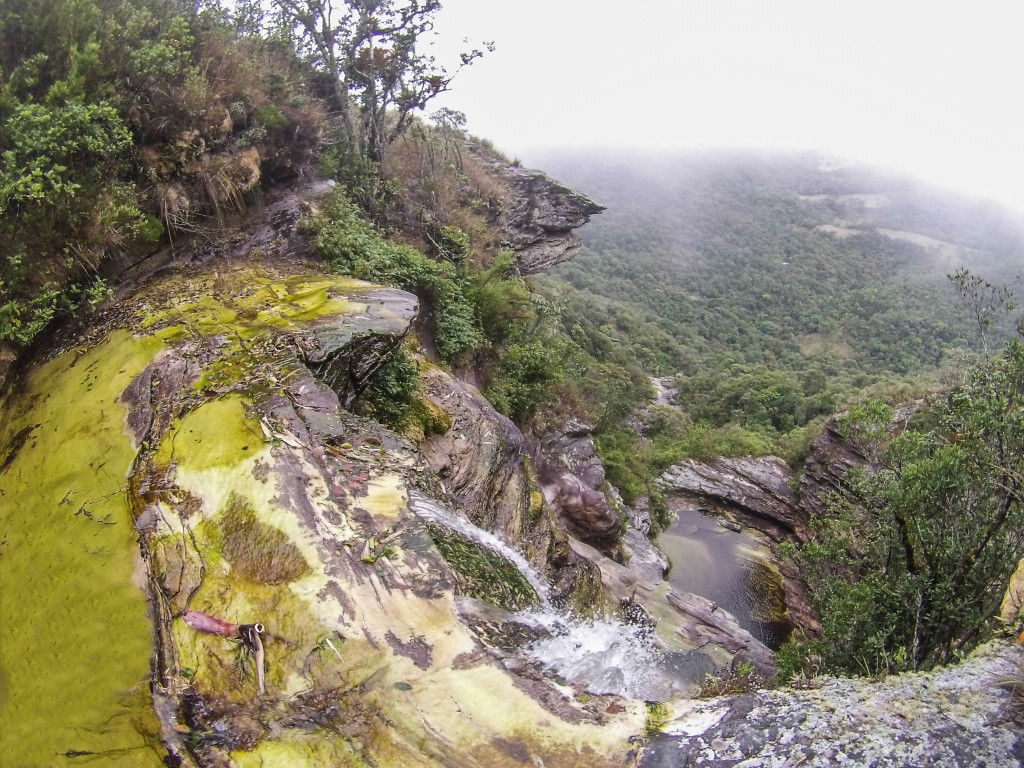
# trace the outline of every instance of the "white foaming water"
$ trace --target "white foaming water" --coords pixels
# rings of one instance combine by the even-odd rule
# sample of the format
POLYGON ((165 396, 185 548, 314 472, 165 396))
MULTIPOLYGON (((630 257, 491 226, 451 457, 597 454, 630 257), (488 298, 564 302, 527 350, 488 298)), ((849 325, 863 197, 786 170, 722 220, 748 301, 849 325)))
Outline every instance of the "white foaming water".
POLYGON ((539 610, 520 614, 519 619, 545 630, 549 634, 534 641, 522 649, 526 656, 536 661, 547 671, 583 685, 593 694, 613 694, 648 700, 665 698, 667 691, 667 682, 661 672, 663 668, 663 653, 656 647, 652 638, 643 628, 607 618, 581 619, 569 617, 551 610, 539 610))
POLYGON ((480 528, 465 518, 442 506, 433 500, 418 494, 412 493, 409 498, 410 507, 415 514, 426 522, 433 523, 453 531, 502 556, 516 567, 535 591, 544 605, 548 606, 550 591, 543 577, 527 562, 523 555, 495 535, 480 528))
POLYGON ((521 649, 525 656, 537 662, 547 671, 583 685, 592 693, 619 695, 650 700, 664 698, 670 683, 666 680, 663 654, 648 633, 640 627, 609 618, 579 619, 560 612, 551 605, 549 585, 520 553, 498 537, 432 500, 419 494, 410 494, 409 504, 414 513, 424 521, 442 526, 500 555, 513 564, 536 591, 540 599, 540 607, 514 615, 516 621, 535 628, 544 635, 521 649))

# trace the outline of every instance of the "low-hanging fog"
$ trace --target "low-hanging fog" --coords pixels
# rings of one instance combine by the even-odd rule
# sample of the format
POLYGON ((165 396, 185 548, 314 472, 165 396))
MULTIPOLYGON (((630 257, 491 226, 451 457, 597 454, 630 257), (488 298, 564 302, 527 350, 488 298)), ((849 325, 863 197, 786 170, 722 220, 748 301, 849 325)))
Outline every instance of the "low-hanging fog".
POLYGON ((814 150, 901 171, 939 185, 990 198, 1024 211, 1024 153, 1019 150, 1024 128, 1024 103, 1017 97, 1024 56, 1018 37, 1024 10, 1008 1, 865 0, 855 4, 824 0, 638 0, 622 4, 584 0, 521 0, 515 3, 448 0, 438 25, 440 59, 454 60, 459 40, 494 40, 498 50, 461 74, 445 104, 468 113, 470 131, 493 139, 500 148, 529 162, 544 149, 563 147, 636 148, 656 151, 715 147, 814 150))

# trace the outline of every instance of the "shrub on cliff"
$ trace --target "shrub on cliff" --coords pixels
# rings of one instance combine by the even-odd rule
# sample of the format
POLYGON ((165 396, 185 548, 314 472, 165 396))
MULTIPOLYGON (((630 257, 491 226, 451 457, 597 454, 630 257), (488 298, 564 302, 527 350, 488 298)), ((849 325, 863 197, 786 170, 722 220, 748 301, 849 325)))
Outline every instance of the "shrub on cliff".
POLYGON ((244 26, 241 16, 210 5, 152 0, 10 0, 0 11, 0 237, 6 246, 0 264, 0 342, 26 343, 59 311, 72 308, 83 296, 103 293, 97 273, 105 259, 147 246, 168 231, 194 231, 212 223, 226 210, 241 207, 262 176, 292 173, 316 143, 323 113, 305 86, 308 72, 289 49, 244 26))
POLYGON ((991 627, 1010 576, 1024 551, 1024 344, 1018 338, 985 364, 971 371, 965 383, 929 405, 904 428, 892 430, 892 409, 874 401, 850 410, 842 426, 872 460, 873 468, 852 473, 846 494, 832 498, 826 517, 815 521, 816 537, 801 553, 824 628, 823 638, 811 646, 831 671, 857 673, 889 672, 926 668, 955 659, 975 646, 991 627))
POLYGON ((484 341, 471 295, 469 282, 463 268, 451 262, 432 259, 411 246, 396 242, 385 237, 341 191, 330 196, 320 212, 311 219, 315 248, 335 272, 382 284, 396 286, 415 293, 426 303, 431 318, 434 343, 441 359, 450 362, 470 353, 482 345, 484 341))

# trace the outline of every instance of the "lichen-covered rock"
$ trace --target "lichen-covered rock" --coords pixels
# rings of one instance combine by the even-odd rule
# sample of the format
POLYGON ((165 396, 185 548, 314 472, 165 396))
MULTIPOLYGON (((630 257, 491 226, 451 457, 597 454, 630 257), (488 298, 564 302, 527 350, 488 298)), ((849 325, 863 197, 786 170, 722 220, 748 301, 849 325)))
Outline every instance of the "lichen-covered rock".
POLYGON ((1024 765, 1024 730, 1009 710, 1011 694, 1005 681, 1020 680, 1022 649, 995 642, 978 649, 965 663, 927 673, 902 674, 882 680, 825 678, 815 681, 814 689, 765 691, 698 702, 681 702, 673 706, 674 714, 645 748, 638 764, 643 768, 729 768, 754 765, 762 768, 855 766, 877 768, 935 767, 982 768, 1024 765))
POLYGON ((590 217, 606 209, 584 195, 552 179, 542 172, 512 164, 477 146, 470 145, 473 155, 506 190, 506 198, 502 204, 498 225, 504 236, 506 245, 515 251, 517 268, 522 275, 534 274, 548 270, 553 266, 572 259, 583 243, 574 231, 588 222, 590 217))
POLYGON ((468 562, 481 553, 423 523, 408 503, 413 492, 445 498, 437 478, 411 442, 343 410, 338 395, 309 369, 308 354, 327 335, 339 340, 331 355, 359 369, 363 334, 398 337, 411 320, 414 297, 348 280, 247 260, 167 272, 110 305, 84 335, 68 340, 3 403, 2 451, 3 526, 15 556, 0 557, 6 606, 0 655, 6 679, 19 689, 0 702, 6 729, 28 764, 62 764, 76 756, 103 755, 104 764, 208 766, 370 764, 384 766, 510 766, 534 758, 548 765, 621 765, 645 719, 641 702, 579 701, 553 682, 505 666, 458 613, 459 593, 506 597, 508 607, 519 608, 536 597, 509 562, 468 562), (240 634, 202 632, 184 618, 186 610, 214 617, 224 626, 261 623, 266 694, 260 695, 254 646, 240 634), (480 576, 498 582, 498 591, 474 591, 480 576), (70 569, 75 578, 52 578, 70 569))

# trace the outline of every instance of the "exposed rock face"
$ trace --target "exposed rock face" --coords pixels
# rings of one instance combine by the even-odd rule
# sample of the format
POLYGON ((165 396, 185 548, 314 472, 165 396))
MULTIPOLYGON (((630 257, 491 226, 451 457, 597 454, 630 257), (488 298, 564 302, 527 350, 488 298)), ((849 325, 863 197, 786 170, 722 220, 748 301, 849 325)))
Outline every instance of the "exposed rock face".
MULTIPOLYGON (((475 387, 437 368, 427 371, 422 378, 424 392, 428 399, 451 418, 451 427, 444 435, 429 435, 420 449, 445 486, 477 525, 498 534, 507 541, 521 542, 531 560, 542 566, 546 557, 547 536, 543 533, 536 542, 531 518, 531 489, 527 471, 527 455, 524 436, 511 420, 496 411, 475 387)), ((541 509, 535 503, 534 517, 540 519, 541 509)))
POLYGON ((687 460, 665 472, 660 480, 662 487, 673 493, 682 493, 727 506, 746 518, 751 518, 751 524, 778 539, 791 534, 802 540, 806 538, 806 519, 789 484, 793 475, 783 460, 776 457, 745 458, 719 458, 707 463, 687 460))
POLYGON ((866 679, 823 679, 815 689, 766 691, 678 705, 676 715, 642 752, 640 768, 730 768, 742 766, 831 768, 838 765, 904 768, 908 766, 975 767, 1015 766, 1024 763, 1024 729, 1007 714, 1010 692, 999 682, 1020 677, 1021 649, 993 643, 981 648, 962 664, 928 673, 905 674, 878 681, 866 679))
POLYGON ((592 435, 593 428, 575 419, 571 419, 559 428, 545 433, 540 439, 535 451, 535 459, 546 499, 558 512, 561 521, 572 535, 607 551, 614 549, 622 537, 622 521, 618 510, 622 508, 621 501, 614 505, 608 502, 613 490, 606 482, 604 469, 597 454, 592 435))
POLYGON ((538 568, 546 571, 553 584, 553 598, 560 602, 593 600, 600 583, 596 567, 572 551, 537 485, 527 448, 527 439, 513 422, 495 410, 473 385, 458 379, 437 367, 422 376, 424 393, 431 403, 451 419, 451 428, 443 434, 427 436, 419 449, 449 492, 475 524, 514 544, 538 568))
MULTIPOLYGON (((800 483, 800 503, 806 519, 810 520, 825 513, 825 505, 829 496, 843 493, 847 476, 851 469, 863 467, 871 468, 871 460, 861 449, 856 440, 844 435, 838 424, 842 414, 825 422, 820 435, 811 444, 800 483)), ((923 405, 923 400, 902 405, 894 411, 890 430, 894 431, 906 424, 923 405)))
MULTIPOLYGON (((534 757, 548 766, 622 765, 646 717, 643 703, 598 696, 581 699, 523 665, 505 664, 457 611, 457 596, 467 591, 530 598, 530 586, 510 562, 451 531, 426 524, 409 503, 415 493, 457 507, 415 445, 378 425, 345 412, 340 401, 360 386, 382 344, 396 344, 416 309, 413 296, 311 271, 295 258, 278 261, 265 254, 166 271, 116 300, 78 337, 70 338, 3 400, 0 439, 3 530, 15 532, 0 562, 5 600, 27 608, 5 623, 0 662, 16 694, 0 701, 6 731, 27 763, 51 764, 53 755, 129 751, 136 765, 217 766, 275 764, 301 767, 354 763, 381 765, 512 766, 534 757), (250 641, 204 632, 182 618, 187 609, 232 625, 262 622, 266 695, 259 695, 250 641), (33 607, 82 606, 67 622, 41 621, 33 607), (337 392, 310 369, 320 365, 337 392), (51 551, 58 560, 52 566, 37 560, 51 551)), ((485 466, 514 467, 523 451, 514 434, 493 433, 512 444, 505 454, 481 459, 485 466)), ((467 474, 461 490, 497 500, 498 488, 478 488, 487 478, 467 474)), ((549 558, 572 559, 553 538, 549 558)))
POLYGON ((808 519, 823 515, 825 510, 824 505, 828 495, 842 492, 846 477, 851 469, 867 465, 868 460, 853 442, 842 435, 834 418, 826 422, 820 435, 813 441, 805 464, 800 486, 801 494, 801 504, 808 519))
POLYGON ((357 396, 365 389, 373 375, 401 341, 410 328, 418 308, 415 298, 406 292, 393 289, 379 289, 364 295, 365 310, 344 324, 316 327, 300 344, 303 358, 313 372, 336 392, 343 407, 349 407, 357 396))
POLYGON ((474 153, 475 158, 489 168, 492 175, 506 187, 509 196, 500 213, 500 226, 505 235, 507 246, 514 250, 520 275, 536 274, 573 258, 581 245, 581 239, 572 231, 586 224, 590 217, 606 209, 584 195, 569 188, 552 179, 542 172, 512 165, 478 149, 474 153))

